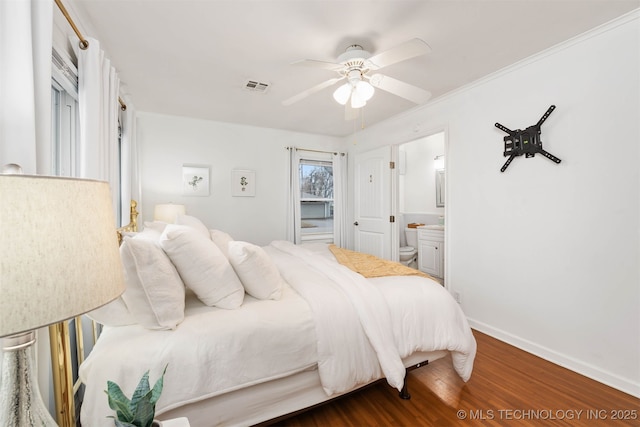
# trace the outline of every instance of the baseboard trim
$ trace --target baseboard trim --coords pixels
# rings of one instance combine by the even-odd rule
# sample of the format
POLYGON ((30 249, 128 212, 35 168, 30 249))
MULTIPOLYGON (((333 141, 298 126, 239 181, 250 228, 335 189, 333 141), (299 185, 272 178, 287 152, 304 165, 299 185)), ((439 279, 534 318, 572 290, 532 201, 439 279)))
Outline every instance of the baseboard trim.
POLYGON ((540 345, 473 319, 467 319, 472 328, 527 352, 533 354, 546 360, 592 379, 638 398, 640 398, 640 383, 635 383, 627 379, 603 370, 599 368, 540 345))

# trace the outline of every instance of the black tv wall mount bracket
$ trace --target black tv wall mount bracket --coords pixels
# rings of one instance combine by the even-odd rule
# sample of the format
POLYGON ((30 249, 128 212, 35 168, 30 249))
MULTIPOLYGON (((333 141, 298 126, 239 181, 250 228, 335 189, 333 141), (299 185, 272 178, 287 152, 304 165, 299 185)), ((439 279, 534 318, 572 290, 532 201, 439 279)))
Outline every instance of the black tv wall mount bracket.
POLYGON ((494 123, 496 127, 508 134, 503 138, 504 142, 504 156, 509 157, 501 169, 501 173, 505 171, 515 157, 520 156, 524 154, 526 158, 534 157, 536 153, 540 153, 545 157, 558 164, 562 160, 549 153, 542 148, 541 133, 541 126, 544 122, 555 109, 555 105, 551 105, 536 124, 528 127, 524 130, 518 129, 513 131, 498 123, 494 123))

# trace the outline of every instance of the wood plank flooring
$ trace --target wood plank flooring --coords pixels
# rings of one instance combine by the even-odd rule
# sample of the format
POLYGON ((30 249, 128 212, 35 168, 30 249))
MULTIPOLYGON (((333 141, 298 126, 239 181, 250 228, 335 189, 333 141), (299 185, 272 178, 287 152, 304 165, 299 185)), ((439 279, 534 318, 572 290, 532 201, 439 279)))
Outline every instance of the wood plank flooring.
POLYGON ((472 377, 468 383, 462 382, 453 369, 450 356, 408 373, 408 387, 412 397, 409 401, 400 399, 397 392, 384 382, 380 382, 351 395, 274 424, 281 427, 308 426, 356 427, 365 426, 603 426, 640 426, 640 400, 631 396, 539 358, 474 330, 478 346, 472 377))

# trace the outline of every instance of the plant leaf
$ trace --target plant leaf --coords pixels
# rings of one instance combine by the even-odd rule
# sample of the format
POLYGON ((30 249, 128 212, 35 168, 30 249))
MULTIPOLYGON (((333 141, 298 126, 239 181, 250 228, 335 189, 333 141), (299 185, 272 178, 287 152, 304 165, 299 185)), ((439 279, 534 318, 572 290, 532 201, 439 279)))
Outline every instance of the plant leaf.
POLYGON ((155 412, 155 405, 151 401, 151 391, 140 400, 139 400, 134 412, 135 422, 138 427, 150 427, 153 421, 154 416, 155 412))
POLYGON ((131 406, 130 400, 126 397, 118 385, 113 382, 109 381, 107 383, 107 389, 105 392, 108 396, 109 407, 116 411, 117 419, 124 422, 131 422, 133 419, 133 415, 130 408, 131 406))
POLYGON ((164 376, 166 372, 168 365, 169 364, 166 364, 161 376, 160 377, 156 382, 152 390, 151 403, 155 405, 155 404, 159 399, 163 389, 163 386, 164 376))
POLYGON ((136 412, 136 407, 138 403, 146 394, 150 392, 149 379, 149 371, 146 371, 143 375, 138 384, 132 396, 130 404, 130 409, 132 413, 136 412))
POLYGON ((119 420, 115 419, 115 426, 118 427, 136 427, 135 424, 130 424, 132 423, 117 421, 119 420))

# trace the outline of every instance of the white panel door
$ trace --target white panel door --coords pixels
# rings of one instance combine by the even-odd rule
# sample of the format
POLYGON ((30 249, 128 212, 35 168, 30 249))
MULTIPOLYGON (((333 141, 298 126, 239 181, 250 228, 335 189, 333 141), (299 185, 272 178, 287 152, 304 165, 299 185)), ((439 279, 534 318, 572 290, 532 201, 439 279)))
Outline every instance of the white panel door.
POLYGON ((391 224, 390 220, 391 210, 391 171, 390 167, 391 147, 382 147, 378 149, 359 154, 355 157, 354 210, 354 242, 355 250, 391 260, 391 224))

